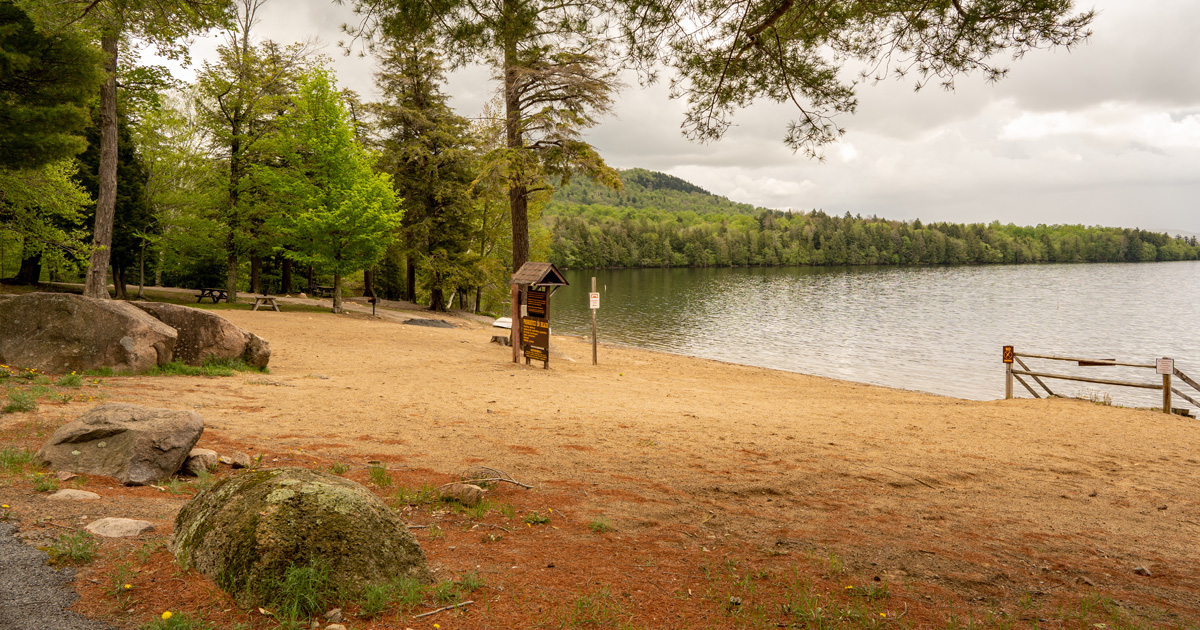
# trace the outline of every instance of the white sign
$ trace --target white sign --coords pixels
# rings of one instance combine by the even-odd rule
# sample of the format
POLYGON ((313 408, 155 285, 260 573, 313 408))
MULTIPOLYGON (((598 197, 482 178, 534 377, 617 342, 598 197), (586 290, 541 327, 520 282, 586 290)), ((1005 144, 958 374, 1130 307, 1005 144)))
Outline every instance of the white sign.
POLYGON ((589 293, 590 309, 595 310, 599 310, 600 300, 600 293, 596 292, 591 292, 593 293, 589 293))
POLYGON ((1170 358, 1160 358, 1156 360, 1156 374, 1163 375, 1172 374, 1174 370, 1174 361, 1170 358))

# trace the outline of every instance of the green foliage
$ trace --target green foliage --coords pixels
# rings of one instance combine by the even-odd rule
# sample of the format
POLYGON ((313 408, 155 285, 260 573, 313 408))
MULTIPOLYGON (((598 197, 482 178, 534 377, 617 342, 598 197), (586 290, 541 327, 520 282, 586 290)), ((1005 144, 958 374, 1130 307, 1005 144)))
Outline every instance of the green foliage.
POLYGON ((526 524, 533 525, 542 525, 547 524, 551 521, 549 515, 535 511, 527 513, 523 520, 526 524))
POLYGON ((65 387, 78 388, 82 386, 82 375, 72 372, 74 373, 60 377, 55 384, 61 387, 65 387))
POLYGON ((75 160, 63 160, 32 169, 0 169, 0 195, 5 202, 0 208, 0 235, 14 234, 23 238, 22 258, 40 258, 44 261, 56 261, 60 264, 71 265, 87 257, 90 247, 85 244, 87 231, 80 227, 85 219, 86 208, 92 202, 87 193, 74 179, 78 168, 75 160))
POLYGON ((610 532, 615 529, 607 519, 602 517, 589 523, 589 529, 595 533, 602 534, 610 532))
POLYGON ((56 492, 59 488, 58 481, 56 477, 42 472, 38 472, 32 477, 33 487, 36 492, 56 492))
POLYGON ((99 543, 89 532, 80 531, 69 534, 61 534, 56 541, 46 549, 51 564, 62 564, 81 565, 89 563, 94 559, 99 543))
POLYGON ((301 78, 293 107, 280 121, 279 158, 288 168, 271 170, 257 169, 263 181, 270 181, 272 193, 295 204, 295 212, 280 219, 280 230, 287 235, 291 249, 285 254, 300 263, 316 265, 334 274, 333 312, 341 311, 341 284, 343 276, 376 264, 394 238, 394 230, 399 227, 403 211, 398 206, 390 175, 372 172, 370 156, 357 142, 344 105, 335 89, 328 71, 317 68, 301 78))
POLYGON ((330 465, 330 470, 333 474, 338 475, 343 475, 349 470, 349 466, 343 463, 339 462, 335 462, 330 465))
POLYGON ((558 627, 564 629, 573 629, 608 628, 626 630, 633 628, 631 622, 634 615, 610 594, 609 588, 605 586, 590 593, 579 595, 573 599, 567 609, 561 612, 558 627))
POLYGON ((393 482, 392 478, 385 467, 381 466, 371 466, 369 469, 369 476, 371 481, 378 487, 383 488, 390 487, 393 482))
POLYGON ((144 374, 154 376, 164 375, 175 376, 191 376, 224 377, 231 376, 238 372, 258 372, 262 370, 244 362, 240 359, 223 359, 210 357, 205 360, 201 366, 194 366, 175 361, 148 369, 144 374))
POLYGON ((10 475, 18 475, 22 473, 25 467, 33 462, 33 455, 30 451, 9 446, 0 448, 0 468, 10 475))
POLYGON ((0 169, 36 169, 74 156, 85 148, 82 131, 88 119, 87 104, 98 88, 101 78, 98 53, 82 35, 71 31, 50 33, 38 26, 26 12, 9 0, 1 0, 0 5, 0 169))
POLYGON ((215 630, 215 626, 199 617, 193 617, 186 613, 179 612, 179 613, 172 612, 168 619, 160 618, 138 626, 138 630, 215 630))
POLYGON ((3 408, 4 413, 24 412, 35 411, 37 408, 36 397, 30 392, 19 389, 13 389, 8 392, 8 401, 3 408))
POLYGON ((646 180, 645 172, 627 170, 625 192, 611 193, 576 182, 565 188, 548 207, 545 220, 552 233, 551 261, 563 268, 595 268, 853 265, 989 264, 1171 261, 1200 259, 1200 243, 1194 238, 1172 238, 1165 234, 1132 229, 1067 225, 1023 227, 1012 225, 903 222, 863 216, 830 216, 818 210, 796 213, 743 206, 703 192, 683 192, 678 185, 649 188, 636 182, 646 180))
POLYGON ((326 610, 326 606, 335 600, 338 594, 337 586, 330 580, 328 566, 321 561, 313 561, 306 565, 294 565, 288 568, 279 579, 260 585, 260 594, 264 601, 274 606, 279 617, 284 619, 297 620, 326 610))

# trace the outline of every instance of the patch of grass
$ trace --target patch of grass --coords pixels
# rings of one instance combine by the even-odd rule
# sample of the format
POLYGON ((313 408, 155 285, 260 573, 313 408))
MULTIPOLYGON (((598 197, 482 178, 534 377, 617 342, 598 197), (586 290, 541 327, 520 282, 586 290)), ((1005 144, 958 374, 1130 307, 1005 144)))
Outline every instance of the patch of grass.
POLYGON ((405 505, 415 506, 426 505, 431 506, 441 502, 440 494, 435 487, 430 484, 425 484, 418 488, 403 486, 398 486, 394 495, 397 503, 405 505))
POLYGON ((833 552, 829 552, 827 559, 827 577, 831 578, 839 576, 845 573, 845 568, 843 562, 837 554, 833 552))
POLYGON ((385 583, 368 585, 358 593, 357 602, 360 608, 359 615, 366 618, 374 618, 386 610, 394 606, 407 607, 415 606, 425 600, 426 586, 414 578, 402 577, 385 583))
POLYGON ((198 492, 202 491, 210 487, 215 483, 216 479, 215 475, 211 472, 207 470, 202 470, 197 473, 196 478, 191 484, 194 489, 198 492))
POLYGON ((62 376, 55 384, 61 387, 67 387, 78 388, 82 386, 82 376, 73 371, 71 374, 62 376))
POLYGON ((444 532, 439 526, 435 525, 430 525, 427 530, 430 539, 438 539, 444 537, 444 532))
MULTIPOLYGON (((138 627, 138 630, 214 630, 215 626, 208 622, 204 621, 202 617, 194 617, 182 612, 176 613, 173 612, 165 619, 161 617, 151 622, 145 623, 138 627)), ((166 617, 166 612, 162 615, 166 617)))
POLYGON ((591 531, 598 534, 602 534, 610 532, 615 529, 608 520, 603 517, 593 521, 588 525, 591 531))
POLYGON ((128 610, 134 589, 132 582, 134 573, 128 563, 121 563, 116 566, 109 577, 109 585, 106 590, 106 594, 115 599, 118 611, 128 610))
POLYGON ((485 586, 484 582, 477 572, 473 571, 461 575, 457 581, 458 586, 467 593, 471 593, 485 586))
POLYGON ((371 466, 369 469, 369 477, 372 483, 381 488, 391 487, 393 480, 387 469, 382 466, 371 466))
POLYGON ((46 549, 51 564, 62 564, 81 565, 89 563, 94 560, 99 544, 91 534, 85 531, 59 535, 57 540, 46 549))
POLYGON ((550 517, 537 511, 527 513, 523 520, 526 524, 533 525, 542 525, 550 523, 550 517))
POLYGON ((861 597, 870 600, 878 600, 890 597, 889 584, 885 581, 880 582, 869 582, 864 585, 851 588, 846 590, 850 595, 856 597, 861 597))
POLYGON ((450 581, 444 581, 434 585, 431 594, 436 601, 443 604, 449 604, 458 603, 461 599, 462 594, 456 582, 450 581))
POLYGON ((6 472, 11 475, 20 475, 24 470, 25 466, 33 462, 33 453, 27 450, 6 446, 0 449, 0 467, 6 472))
POLYGON ((262 594, 263 600, 275 605, 279 618, 293 620, 304 618, 316 613, 325 611, 327 605, 333 601, 338 595, 336 586, 330 581, 328 565, 319 561, 314 561, 306 565, 293 565, 286 570, 281 578, 266 584, 262 594))
POLYGON ((37 409, 36 398, 32 393, 19 389, 14 389, 8 392, 8 401, 3 408, 3 413, 26 412, 34 411, 37 409))
POLYGON ((335 462, 330 465, 330 471, 334 474, 339 476, 344 474, 349 471, 349 466, 343 463, 339 462, 335 462))
MULTIPOLYGON (((83 374, 89 376, 110 377, 115 375, 114 370, 108 366, 103 366, 101 367, 84 371, 83 374)), ((93 383, 98 384, 98 381, 93 381, 93 383)))
POLYGON ((608 628, 627 630, 634 627, 630 624, 634 615, 612 597, 607 586, 590 593, 577 596, 561 614, 558 627, 564 629, 577 629, 608 628))
POLYGON ((189 494, 188 490, 189 486, 186 482, 182 480, 177 476, 173 476, 162 484, 170 494, 179 495, 189 494))
POLYGON ((32 479, 34 490, 38 492, 54 492, 59 489, 58 480, 56 477, 40 472, 34 474, 32 479))

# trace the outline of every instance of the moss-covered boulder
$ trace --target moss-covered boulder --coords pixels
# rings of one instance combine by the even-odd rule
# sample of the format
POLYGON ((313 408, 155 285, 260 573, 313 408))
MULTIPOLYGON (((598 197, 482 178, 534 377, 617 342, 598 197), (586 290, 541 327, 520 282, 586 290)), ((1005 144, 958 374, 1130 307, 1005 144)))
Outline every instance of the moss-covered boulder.
POLYGON ((298 468, 277 468, 247 471, 223 480, 195 496, 177 515, 170 546, 177 558, 209 577, 245 607, 269 603, 271 591, 291 566, 327 566, 331 582, 351 588, 404 576, 431 581, 423 551, 398 515, 365 487, 332 474, 298 468))

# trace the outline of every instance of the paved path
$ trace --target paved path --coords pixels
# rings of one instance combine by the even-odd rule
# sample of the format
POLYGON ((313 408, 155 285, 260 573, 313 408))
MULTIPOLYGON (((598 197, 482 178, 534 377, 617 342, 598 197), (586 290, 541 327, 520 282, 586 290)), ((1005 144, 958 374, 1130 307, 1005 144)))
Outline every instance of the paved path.
POLYGON ((112 630, 110 626, 88 619, 67 609, 79 598, 71 585, 75 570, 71 568, 54 569, 46 564, 47 555, 15 538, 16 526, 10 523, 0 523, 0 630, 112 630))

